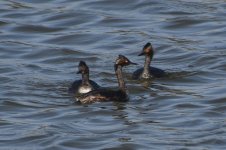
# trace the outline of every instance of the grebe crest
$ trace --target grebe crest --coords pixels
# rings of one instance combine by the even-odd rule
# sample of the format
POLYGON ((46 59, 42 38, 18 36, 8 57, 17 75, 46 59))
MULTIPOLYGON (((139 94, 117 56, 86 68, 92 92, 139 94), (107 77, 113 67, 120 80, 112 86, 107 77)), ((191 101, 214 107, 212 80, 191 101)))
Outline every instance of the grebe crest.
POLYGON ((84 61, 80 61, 78 67, 77 75, 78 74, 88 74, 89 72, 89 68, 84 61))
POLYGON ((154 54, 154 51, 152 46, 151 43, 150 44, 149 42, 145 44, 141 52, 138 56, 147 55, 149 55, 151 58, 151 60, 154 54))

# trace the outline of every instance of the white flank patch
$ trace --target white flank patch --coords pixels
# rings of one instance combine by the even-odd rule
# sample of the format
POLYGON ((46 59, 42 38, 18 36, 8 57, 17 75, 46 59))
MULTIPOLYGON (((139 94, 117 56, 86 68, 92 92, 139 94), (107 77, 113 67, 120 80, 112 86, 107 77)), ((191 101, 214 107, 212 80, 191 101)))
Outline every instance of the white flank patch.
POLYGON ((90 92, 92 89, 89 87, 80 87, 79 89, 79 93, 83 94, 86 93, 90 92))

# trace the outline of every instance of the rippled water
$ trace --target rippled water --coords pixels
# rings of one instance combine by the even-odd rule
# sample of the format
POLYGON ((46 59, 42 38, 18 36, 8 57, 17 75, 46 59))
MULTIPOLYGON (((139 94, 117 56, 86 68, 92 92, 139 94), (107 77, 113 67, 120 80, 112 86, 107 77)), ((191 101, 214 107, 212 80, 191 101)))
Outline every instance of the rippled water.
POLYGON ((0 127, 0 149, 149 149, 197 149, 201 150, 214 149, 226 149, 226 82, 225 78, 226 70, 226 10, 226 0, 215 1, 211 0, 174 0, 170 1, 156 0, 95 0, 91 1, 77 0, 19 0, 1 0, 0 5, 0 127), (113 63, 118 54, 122 54, 141 65, 125 67, 127 85, 129 89, 131 98, 128 103, 116 103, 110 102, 87 105, 81 105, 74 103, 74 98, 68 94, 68 88, 73 81, 81 77, 74 73, 77 71, 77 65, 80 60, 85 60, 90 67, 91 73, 91 78, 103 86, 117 86, 117 81, 114 74, 113 63), (146 42, 151 42, 156 51, 152 65, 164 69, 170 73, 169 77, 148 82, 133 81, 130 77, 132 72, 143 65, 144 58, 136 56, 146 42))

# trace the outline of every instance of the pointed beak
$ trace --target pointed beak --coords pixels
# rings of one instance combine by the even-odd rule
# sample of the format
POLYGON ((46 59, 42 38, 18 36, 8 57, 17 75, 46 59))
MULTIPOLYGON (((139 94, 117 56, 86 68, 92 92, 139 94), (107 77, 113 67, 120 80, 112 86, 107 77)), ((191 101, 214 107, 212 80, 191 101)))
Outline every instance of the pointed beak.
POLYGON ((129 63, 132 65, 139 65, 137 63, 131 62, 129 63))
POLYGON ((146 54, 142 51, 138 56, 141 56, 146 54))
POLYGON ((80 70, 75 73, 77 74, 81 74, 81 71, 80 70))

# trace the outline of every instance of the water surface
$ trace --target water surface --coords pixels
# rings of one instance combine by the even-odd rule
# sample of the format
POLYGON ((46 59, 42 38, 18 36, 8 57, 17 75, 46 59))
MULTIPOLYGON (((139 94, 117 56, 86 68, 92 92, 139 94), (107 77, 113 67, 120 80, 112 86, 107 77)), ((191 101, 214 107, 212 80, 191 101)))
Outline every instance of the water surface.
POLYGON ((226 5, 225 0, 214 1, 210 0, 174 0, 170 1, 156 0, 96 0, 90 1, 76 0, 22 0, 1 0, 0 5, 0 121, 0 149, 162 149, 195 149, 202 150, 211 149, 224 150, 226 146, 226 86, 225 76, 226 72, 226 24, 225 11, 226 5), (91 78, 103 86, 117 86, 117 81, 114 74, 113 63, 118 54, 123 54, 140 65, 130 66, 124 69, 127 85, 130 92, 130 101, 126 103, 97 103, 89 105, 80 105, 74 102, 74 97, 68 94, 68 88, 73 81, 81 77, 76 74, 78 61, 85 60, 90 67, 91 78), (155 50, 155 54, 152 65, 170 72, 169 77, 145 82, 131 80, 131 73, 143 65, 144 58, 137 56, 146 42, 151 42, 155 50))

